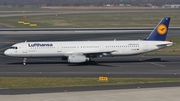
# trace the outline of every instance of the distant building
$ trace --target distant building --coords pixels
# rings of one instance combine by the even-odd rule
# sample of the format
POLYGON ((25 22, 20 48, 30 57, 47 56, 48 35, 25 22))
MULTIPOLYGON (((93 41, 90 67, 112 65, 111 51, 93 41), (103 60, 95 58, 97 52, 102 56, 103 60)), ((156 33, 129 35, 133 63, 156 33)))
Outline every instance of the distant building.
POLYGON ((114 7, 116 5, 112 4, 103 4, 103 6, 108 7, 114 7))
POLYGON ((111 7, 111 4, 103 4, 104 7, 111 7))
POLYGON ((165 5, 161 8, 180 8, 180 4, 175 4, 173 5, 165 5))
POLYGON ((131 5, 129 4, 125 5, 128 7, 131 7, 131 5))
POLYGON ((130 7, 131 7, 131 4, 119 4, 120 7, 125 7, 123 6, 130 7))
POLYGON ((123 4, 119 4, 120 7, 126 6, 123 4))

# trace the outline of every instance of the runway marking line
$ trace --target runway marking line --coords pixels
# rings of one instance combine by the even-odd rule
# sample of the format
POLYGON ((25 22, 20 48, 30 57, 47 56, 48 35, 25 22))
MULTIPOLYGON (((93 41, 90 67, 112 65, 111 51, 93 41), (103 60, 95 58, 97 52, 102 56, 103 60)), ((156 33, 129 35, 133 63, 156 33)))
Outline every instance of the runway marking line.
POLYGON ((167 67, 164 65, 153 62, 145 62, 153 65, 155 65, 161 67, 167 67))
MULTIPOLYGON (((17 42, 0 42, 0 43, 11 44, 15 44, 17 42)), ((6 46, 8 47, 1 48, 0 51, 4 50, 9 48, 11 46, 6 46)), ((4 52, 3 53, 4 55, 4 52)))
POLYGON ((18 42, 0 42, 0 43, 9 44, 14 44, 18 42))
POLYGON ((0 51, 10 48, 8 47, 10 46, 2 48, 1 47, 0 51))

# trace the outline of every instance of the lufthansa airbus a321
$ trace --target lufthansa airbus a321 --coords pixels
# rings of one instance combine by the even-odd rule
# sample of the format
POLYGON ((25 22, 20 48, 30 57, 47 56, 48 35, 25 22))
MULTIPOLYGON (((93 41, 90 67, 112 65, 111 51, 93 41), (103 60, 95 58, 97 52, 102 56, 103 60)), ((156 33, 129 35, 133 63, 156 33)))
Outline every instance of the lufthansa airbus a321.
POLYGON ((8 49, 4 52, 5 55, 13 57, 19 57, 24 58, 23 61, 23 65, 26 65, 26 58, 45 57, 60 57, 64 60, 66 60, 70 63, 78 63, 89 62, 93 61, 93 58, 109 56, 126 56, 135 55, 143 53, 160 49, 169 46, 173 45, 173 42, 166 41, 166 38, 170 21, 170 17, 164 17, 149 35, 148 37, 142 40, 134 40, 116 41, 118 40, 110 41, 52 41, 46 42, 48 41, 40 42, 26 42, 17 43, 13 45, 8 49))

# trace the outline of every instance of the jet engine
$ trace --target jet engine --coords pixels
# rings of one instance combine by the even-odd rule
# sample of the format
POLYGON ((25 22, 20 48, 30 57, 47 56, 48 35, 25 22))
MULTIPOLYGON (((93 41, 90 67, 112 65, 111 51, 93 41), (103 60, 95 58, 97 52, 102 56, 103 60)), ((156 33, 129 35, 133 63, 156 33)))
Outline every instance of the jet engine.
POLYGON ((85 56, 83 55, 69 55, 68 58, 68 62, 71 63, 82 63, 88 61, 86 60, 90 60, 85 56))

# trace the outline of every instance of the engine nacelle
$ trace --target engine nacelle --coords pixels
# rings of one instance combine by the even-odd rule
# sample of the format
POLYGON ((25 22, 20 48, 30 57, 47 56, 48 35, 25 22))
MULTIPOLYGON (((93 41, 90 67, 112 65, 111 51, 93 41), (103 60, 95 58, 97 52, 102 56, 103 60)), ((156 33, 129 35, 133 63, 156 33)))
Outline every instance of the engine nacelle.
POLYGON ((88 58, 86 56, 82 55, 69 55, 68 58, 68 62, 71 63, 79 63, 86 62, 87 59, 88 61, 88 58))

